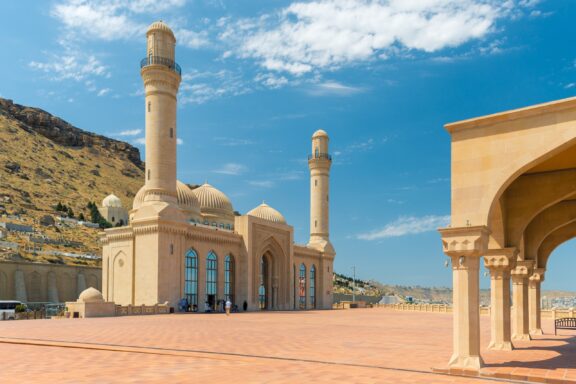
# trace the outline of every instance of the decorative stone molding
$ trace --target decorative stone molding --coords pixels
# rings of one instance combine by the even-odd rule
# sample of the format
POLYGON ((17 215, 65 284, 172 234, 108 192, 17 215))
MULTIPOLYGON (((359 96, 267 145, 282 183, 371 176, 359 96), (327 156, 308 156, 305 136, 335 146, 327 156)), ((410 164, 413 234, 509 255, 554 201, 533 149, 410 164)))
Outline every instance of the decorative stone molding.
POLYGON ((516 265, 516 258, 518 253, 518 249, 514 247, 498 249, 489 249, 484 257, 484 266, 492 272, 492 270, 509 270, 513 269, 516 265))
POLYGON ((530 260, 522 260, 516 262, 516 268, 512 269, 511 274, 512 278, 515 283, 522 282, 529 277, 532 273, 534 261, 530 260))
POLYGON ((486 226, 471 226, 469 227, 447 228, 438 229, 442 237, 443 250, 446 255, 454 259, 454 257, 467 256, 479 257, 485 254, 487 250, 490 231, 486 226))
POLYGON ((536 268, 530 276, 529 279, 529 283, 531 286, 534 285, 539 284, 543 282, 545 278, 545 269, 543 268, 536 268))

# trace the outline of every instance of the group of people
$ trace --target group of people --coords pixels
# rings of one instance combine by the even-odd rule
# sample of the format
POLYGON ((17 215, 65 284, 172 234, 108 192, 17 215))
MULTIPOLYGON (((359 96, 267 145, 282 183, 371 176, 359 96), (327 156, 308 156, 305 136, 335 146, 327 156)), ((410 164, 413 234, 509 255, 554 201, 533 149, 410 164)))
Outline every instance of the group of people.
MULTIPOLYGON (((218 300, 213 308, 209 301, 205 301, 204 306, 204 313, 218 312, 224 312, 228 315, 232 312, 239 312, 238 305, 234 304, 228 299, 226 300, 218 300)), ((180 299, 178 306, 180 312, 198 312, 198 307, 196 304, 190 305, 188 298, 184 297, 185 298, 180 299)), ((247 303, 245 300, 243 306, 244 311, 248 310, 247 309, 247 303)))

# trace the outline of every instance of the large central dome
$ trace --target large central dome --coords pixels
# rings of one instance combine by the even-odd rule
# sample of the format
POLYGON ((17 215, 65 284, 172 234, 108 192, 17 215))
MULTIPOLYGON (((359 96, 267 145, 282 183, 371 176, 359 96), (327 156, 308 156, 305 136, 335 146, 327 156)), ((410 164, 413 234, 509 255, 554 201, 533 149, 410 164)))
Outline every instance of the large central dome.
POLYGON ((234 212, 233 207, 228 197, 224 193, 207 183, 206 183, 191 191, 198 198, 201 213, 203 216, 224 218, 233 221, 234 217, 234 212))
MULTIPOLYGON (((196 196, 188 186, 180 181, 177 181, 177 199, 179 207, 185 211, 189 216, 190 219, 196 219, 200 218, 200 205, 196 196)), ((142 204, 144 200, 144 196, 145 186, 143 186, 138 192, 135 197, 133 203, 133 209, 138 209, 142 204)))

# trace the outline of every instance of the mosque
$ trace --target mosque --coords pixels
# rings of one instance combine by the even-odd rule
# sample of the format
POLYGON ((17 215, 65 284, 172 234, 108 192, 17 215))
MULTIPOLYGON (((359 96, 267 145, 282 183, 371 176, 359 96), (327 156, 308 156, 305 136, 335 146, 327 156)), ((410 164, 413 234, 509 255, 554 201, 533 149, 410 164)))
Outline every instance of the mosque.
MULTIPOLYGON (((105 230, 101 237, 103 248, 102 273, 102 294, 105 301, 123 305, 152 305, 166 302, 175 307, 182 298, 187 298, 190 305, 203 309, 207 302, 212 308, 220 299, 228 299, 241 308, 245 302, 249 310, 329 309, 332 305, 332 276, 335 251, 329 239, 329 177, 331 158, 328 148, 329 138, 325 131, 319 130, 312 135, 312 150, 308 160, 310 172, 310 237, 307 245, 294 244, 294 228, 288 224, 282 214, 267 204, 262 204, 243 215, 236 214, 229 197, 208 183, 193 189, 176 179, 177 128, 176 123, 177 95, 181 77, 181 68, 175 61, 175 36, 164 22, 155 22, 147 30, 147 55, 141 62, 141 74, 145 89, 146 164, 145 183, 134 198, 133 208, 128 214, 128 225, 105 230)), ((118 201, 109 196, 102 213, 117 220, 123 219, 118 201)))

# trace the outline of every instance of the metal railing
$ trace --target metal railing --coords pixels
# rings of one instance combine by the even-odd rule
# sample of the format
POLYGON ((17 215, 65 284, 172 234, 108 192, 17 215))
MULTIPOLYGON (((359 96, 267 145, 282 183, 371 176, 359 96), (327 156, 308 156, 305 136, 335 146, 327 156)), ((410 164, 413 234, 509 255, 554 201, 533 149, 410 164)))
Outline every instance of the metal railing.
POLYGON ((141 68, 151 65, 162 65, 167 67, 175 72, 179 75, 181 75, 181 67, 174 61, 168 58, 163 57, 159 56, 149 56, 142 59, 140 64, 141 68))
POLYGON ((332 160, 332 156, 330 154, 326 153, 315 153, 317 154, 312 154, 308 155, 308 160, 317 159, 319 159, 332 160))

